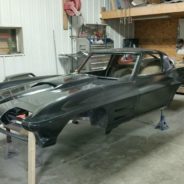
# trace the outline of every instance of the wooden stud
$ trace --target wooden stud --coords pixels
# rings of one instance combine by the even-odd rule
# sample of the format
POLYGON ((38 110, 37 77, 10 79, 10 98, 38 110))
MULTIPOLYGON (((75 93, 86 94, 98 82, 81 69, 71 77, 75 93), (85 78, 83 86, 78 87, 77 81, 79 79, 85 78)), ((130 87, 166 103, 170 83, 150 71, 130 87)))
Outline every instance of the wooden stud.
POLYGON ((65 11, 64 10, 64 4, 66 1, 67 0, 62 0, 63 6, 63 30, 68 30, 68 17, 65 11))
POLYGON ((28 184, 36 184, 36 141, 34 133, 33 133, 29 131, 28 134, 28 184))

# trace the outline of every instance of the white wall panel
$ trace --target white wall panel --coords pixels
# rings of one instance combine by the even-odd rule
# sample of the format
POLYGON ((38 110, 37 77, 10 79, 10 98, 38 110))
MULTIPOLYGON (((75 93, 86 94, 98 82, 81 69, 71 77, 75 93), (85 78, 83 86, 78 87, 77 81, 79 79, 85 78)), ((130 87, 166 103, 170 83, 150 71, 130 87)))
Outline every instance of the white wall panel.
POLYGON ((4 64, 4 58, 2 57, 0 57, 0 78, 3 79, 4 79, 6 74, 3 72, 5 72, 4 67, 5 67, 4 64))
MULTIPOLYGON (((24 55, 19 56, 15 56, 3 57, 4 59, 5 66, 4 68, 5 72, 0 72, 8 75, 23 72, 32 72, 38 75, 52 74, 56 74, 55 54, 54 41, 53 33, 54 33, 56 42, 56 53, 71 53, 70 31, 63 31, 62 26, 62 5, 61 0, 49 1, 51 0, 0 0, 0 26, 19 26, 23 28, 24 51, 24 55)), ((63 72, 62 68, 59 65, 59 73, 63 72)), ((0 75, 1 82, 4 78, 4 75, 0 75)), ((0 63, 2 59, 2 56, 0 56, 0 63)))
MULTIPOLYGON (((63 29, 62 6, 62 0, 0 0, 0 26, 12 26, 16 27, 19 26, 23 28, 24 54, 25 55, 17 56, 4 57, 0 56, 0 82, 4 79, 5 75, 9 75, 24 72, 32 72, 38 75, 53 74, 57 74, 56 63, 56 57, 57 59, 59 73, 63 73, 63 69, 59 62, 58 58, 58 54, 63 53, 72 53, 72 46, 70 37, 71 35, 71 30, 64 31, 63 29), (56 42, 56 53, 55 55, 54 38, 56 42), (5 62, 2 65, 2 59, 5 62)), ((100 12, 101 6, 105 6, 109 9, 109 0, 82 0, 82 9, 81 11, 84 18, 84 23, 101 23, 100 16, 100 12)), ((113 38, 115 42, 115 47, 120 47, 122 44, 122 39, 124 34, 122 31, 122 26, 117 22, 113 22, 109 21, 111 22, 106 22, 113 28, 108 28, 108 32, 109 36, 113 38)))

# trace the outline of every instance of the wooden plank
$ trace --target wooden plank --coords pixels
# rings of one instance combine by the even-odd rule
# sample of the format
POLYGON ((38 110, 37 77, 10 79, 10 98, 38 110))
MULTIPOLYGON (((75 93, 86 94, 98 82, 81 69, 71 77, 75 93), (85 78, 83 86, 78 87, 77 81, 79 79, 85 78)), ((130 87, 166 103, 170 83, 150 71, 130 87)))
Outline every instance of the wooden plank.
POLYGON ((64 4, 66 1, 67 0, 62 0, 63 6, 63 30, 68 30, 68 17, 65 11, 64 10, 64 4))
POLYGON ((28 134, 28 184, 36 184, 36 141, 34 133, 33 133, 29 131, 28 134))
POLYGON ((166 19, 165 17, 165 19, 145 20, 139 21, 135 21, 134 27, 135 29, 135 38, 138 38, 139 40, 139 47, 150 49, 154 49, 162 51, 166 53, 172 58, 176 58, 176 46, 177 34, 178 22, 178 18, 172 18, 166 19), (153 28, 154 26, 154 30, 153 28))
MULTIPOLYGON (((130 14, 129 16, 133 17, 150 16, 157 15, 161 15, 179 13, 184 13, 184 2, 179 3, 163 4, 149 5, 141 7, 138 7, 130 8, 130 14)), ((124 17, 125 13, 125 10, 114 10, 116 11, 111 11, 101 12, 101 15, 102 19, 111 19, 120 18, 124 17)))

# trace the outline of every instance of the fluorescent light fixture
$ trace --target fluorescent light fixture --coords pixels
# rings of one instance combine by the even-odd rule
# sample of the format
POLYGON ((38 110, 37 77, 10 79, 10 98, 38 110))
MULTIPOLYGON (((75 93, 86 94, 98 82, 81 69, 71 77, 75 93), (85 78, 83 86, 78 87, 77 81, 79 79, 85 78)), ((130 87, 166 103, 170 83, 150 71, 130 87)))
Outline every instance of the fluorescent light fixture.
POLYGON ((141 17, 133 18, 134 21, 139 20, 148 20, 159 19, 170 18, 170 16, 168 15, 164 15, 162 16, 155 16, 141 17))

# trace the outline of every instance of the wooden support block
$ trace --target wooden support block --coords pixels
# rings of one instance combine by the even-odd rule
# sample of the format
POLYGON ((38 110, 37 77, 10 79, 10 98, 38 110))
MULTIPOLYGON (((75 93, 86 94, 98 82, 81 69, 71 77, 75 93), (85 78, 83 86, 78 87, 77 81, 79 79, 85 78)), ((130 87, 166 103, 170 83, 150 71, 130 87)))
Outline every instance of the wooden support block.
POLYGON ((62 0, 63 6, 63 30, 68 30, 68 17, 65 11, 64 10, 64 4, 66 1, 67 0, 62 0))
POLYGON ((36 141, 34 133, 30 132, 28 132, 28 184, 36 184, 36 141))

